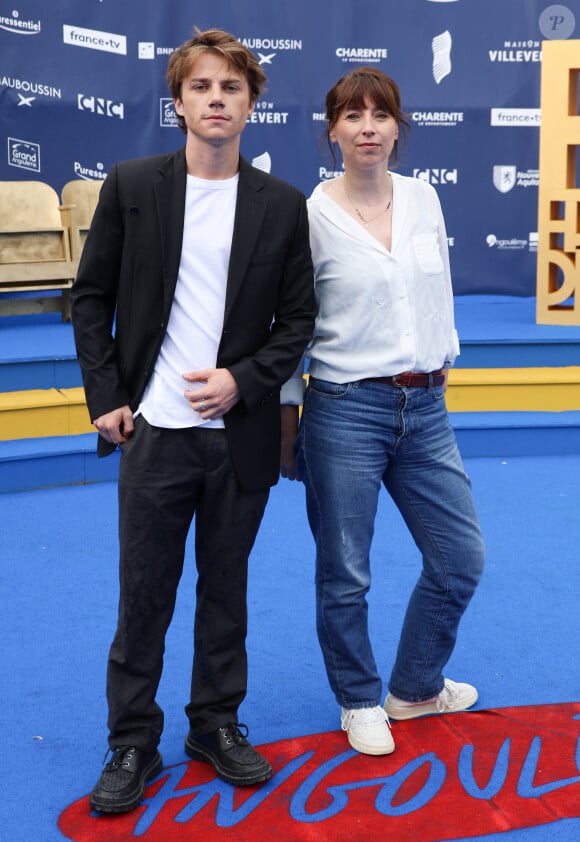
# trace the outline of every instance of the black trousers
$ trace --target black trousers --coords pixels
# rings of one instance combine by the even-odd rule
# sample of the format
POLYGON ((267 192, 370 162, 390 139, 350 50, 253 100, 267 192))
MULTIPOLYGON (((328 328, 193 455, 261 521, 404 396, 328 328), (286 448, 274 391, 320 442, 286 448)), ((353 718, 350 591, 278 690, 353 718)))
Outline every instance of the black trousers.
POLYGON ((150 426, 142 417, 137 417, 134 436, 123 446, 119 480, 120 597, 117 630, 110 650, 107 675, 109 746, 129 745, 148 750, 158 745, 163 728, 163 712, 155 699, 162 672, 166 633, 173 615, 178 585, 182 573, 187 535, 195 514, 195 549, 197 572, 194 648, 190 700, 185 709, 192 728, 201 735, 237 719, 238 708, 245 696, 247 684, 247 659, 245 643, 247 628, 247 581, 248 561, 269 495, 269 489, 249 493, 240 486, 233 471, 224 430, 200 428, 170 430, 150 426))

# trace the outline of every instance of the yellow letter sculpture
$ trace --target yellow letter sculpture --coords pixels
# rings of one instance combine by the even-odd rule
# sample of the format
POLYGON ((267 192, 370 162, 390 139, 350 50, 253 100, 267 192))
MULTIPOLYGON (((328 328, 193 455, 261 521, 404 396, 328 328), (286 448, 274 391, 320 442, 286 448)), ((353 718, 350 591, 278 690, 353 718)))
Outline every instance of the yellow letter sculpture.
POLYGON ((579 98, 580 40, 549 40, 542 43, 541 111, 539 180, 537 282, 537 299, 536 322, 542 324, 580 325, 580 106, 579 98))

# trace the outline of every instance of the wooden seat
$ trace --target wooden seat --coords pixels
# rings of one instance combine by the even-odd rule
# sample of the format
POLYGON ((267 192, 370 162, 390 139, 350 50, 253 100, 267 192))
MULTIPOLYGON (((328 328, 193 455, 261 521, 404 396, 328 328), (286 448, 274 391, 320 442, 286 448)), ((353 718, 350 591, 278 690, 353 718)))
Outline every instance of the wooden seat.
POLYGON ((71 222, 71 211, 60 206, 58 194, 50 185, 37 181, 0 181, 0 293, 43 292, 60 289, 61 295, 49 298, 2 296, 0 300, 0 313, 7 315, 61 310, 64 321, 70 318, 69 291, 75 276, 75 266, 71 256, 70 236, 71 222))
POLYGON ((73 261, 77 266, 99 197, 102 184, 102 180, 89 180, 80 179, 67 182, 62 189, 61 197, 63 206, 71 209, 71 254, 73 261))

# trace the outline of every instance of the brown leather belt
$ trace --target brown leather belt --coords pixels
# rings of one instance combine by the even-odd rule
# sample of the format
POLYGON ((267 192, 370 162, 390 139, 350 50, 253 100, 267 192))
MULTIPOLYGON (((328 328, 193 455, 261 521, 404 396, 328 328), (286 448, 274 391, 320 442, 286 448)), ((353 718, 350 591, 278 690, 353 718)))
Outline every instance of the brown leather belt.
POLYGON ((395 376, 366 378, 360 382, 369 382, 398 387, 418 387, 427 388, 431 386, 440 386, 444 385, 446 376, 443 370, 439 370, 428 373, 404 372, 395 376))

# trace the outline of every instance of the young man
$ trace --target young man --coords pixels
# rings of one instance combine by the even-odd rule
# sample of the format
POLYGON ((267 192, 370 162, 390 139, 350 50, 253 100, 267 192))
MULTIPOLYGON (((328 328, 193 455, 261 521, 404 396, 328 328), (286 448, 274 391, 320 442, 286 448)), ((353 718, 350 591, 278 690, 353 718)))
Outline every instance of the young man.
POLYGON ((89 410, 98 433, 101 456, 122 447, 119 484, 120 596, 118 625, 109 656, 107 682, 109 745, 113 753, 90 797, 92 808, 106 812, 130 811, 142 801, 145 783, 163 770, 159 746, 164 716, 155 699, 162 670, 165 635, 172 616, 184 558, 185 541, 194 515, 197 580, 191 696, 185 709, 191 726, 184 747, 190 757, 210 763, 222 779, 243 786, 269 779, 272 766, 251 747, 238 721, 238 708, 246 694, 247 563, 270 491, 279 474, 280 446, 279 386, 292 374, 312 333, 315 308, 305 200, 298 190, 249 166, 240 155, 240 136, 266 79, 254 56, 232 36, 220 30, 199 31, 171 55, 166 75, 180 124, 186 134, 185 150, 115 164, 104 184, 72 293, 72 317, 89 410))

